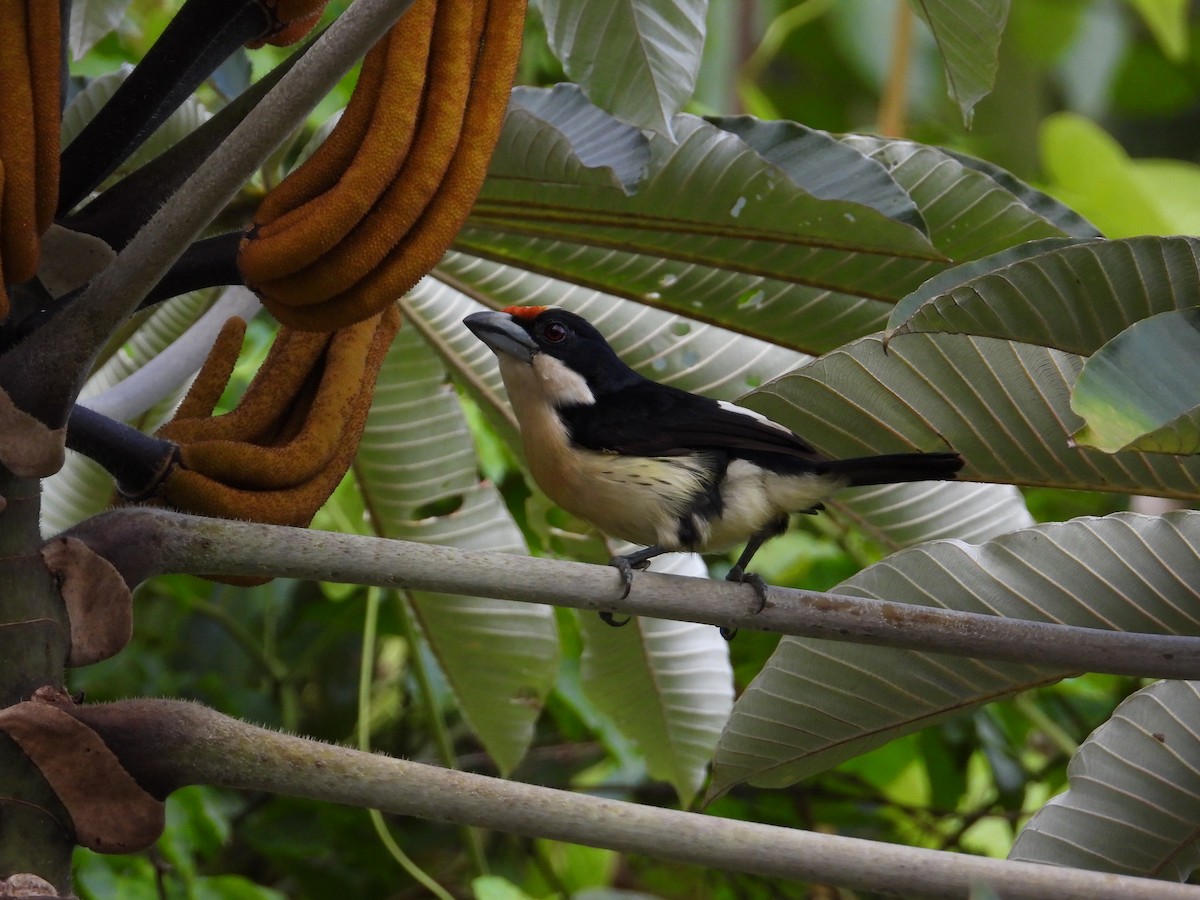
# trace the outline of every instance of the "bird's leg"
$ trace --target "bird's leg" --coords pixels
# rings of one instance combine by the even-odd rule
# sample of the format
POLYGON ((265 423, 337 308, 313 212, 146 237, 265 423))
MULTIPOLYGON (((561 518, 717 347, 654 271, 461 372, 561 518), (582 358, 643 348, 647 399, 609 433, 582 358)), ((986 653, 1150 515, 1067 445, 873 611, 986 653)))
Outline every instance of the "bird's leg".
MULTIPOLYGON (((751 537, 737 561, 727 574, 726 580, 750 585, 755 592, 759 602, 754 614, 760 613, 765 606, 767 598, 767 586, 761 576, 746 571, 747 566, 760 547, 768 540, 785 532, 788 526, 788 517, 783 514, 751 537)), ((720 628, 722 637, 729 640, 736 635, 736 629, 720 628)))
MULTIPOLYGON (((612 557, 609 564, 617 568, 619 572, 623 583, 624 589, 620 599, 626 599, 632 587, 633 571, 647 568, 651 559, 668 551, 656 544, 631 554, 612 557)), ((611 612, 601 611, 599 615, 602 621, 611 626, 620 627, 628 623, 631 617, 626 617, 623 621, 617 622, 611 612)))

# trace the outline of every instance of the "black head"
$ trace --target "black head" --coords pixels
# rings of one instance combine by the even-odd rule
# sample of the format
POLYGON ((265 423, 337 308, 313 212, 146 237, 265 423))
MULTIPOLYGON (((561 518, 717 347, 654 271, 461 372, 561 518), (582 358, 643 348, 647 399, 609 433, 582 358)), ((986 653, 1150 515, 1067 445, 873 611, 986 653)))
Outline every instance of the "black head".
POLYGON ((597 397, 641 381, 642 377, 622 362, 598 330, 579 315, 553 307, 508 307, 500 313, 477 313, 464 320, 470 329, 496 352, 523 357, 529 362, 538 353, 556 360, 585 379, 592 394, 597 397))

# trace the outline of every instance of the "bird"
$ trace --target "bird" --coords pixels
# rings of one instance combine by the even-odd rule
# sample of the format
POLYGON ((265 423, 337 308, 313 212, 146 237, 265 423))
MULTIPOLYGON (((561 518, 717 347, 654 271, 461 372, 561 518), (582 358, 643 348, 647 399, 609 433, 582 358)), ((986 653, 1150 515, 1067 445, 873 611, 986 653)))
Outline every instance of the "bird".
MULTIPOLYGON (((650 380, 624 363, 598 330, 580 315, 560 308, 529 305, 472 313, 462 321, 496 355, 503 384, 519 427, 527 466, 537 486, 557 505, 608 535, 645 547, 609 560, 619 570, 627 597, 635 569, 644 569, 655 556, 672 551, 713 552, 745 546, 726 579, 751 585, 762 610, 767 600, 765 581, 746 569, 762 544, 787 530, 791 513, 815 513, 841 488, 902 482, 954 479, 964 460, 955 452, 904 453, 841 459, 828 458, 791 430, 752 410, 650 380)), ((624 625, 609 613, 600 614, 609 625, 624 625)))

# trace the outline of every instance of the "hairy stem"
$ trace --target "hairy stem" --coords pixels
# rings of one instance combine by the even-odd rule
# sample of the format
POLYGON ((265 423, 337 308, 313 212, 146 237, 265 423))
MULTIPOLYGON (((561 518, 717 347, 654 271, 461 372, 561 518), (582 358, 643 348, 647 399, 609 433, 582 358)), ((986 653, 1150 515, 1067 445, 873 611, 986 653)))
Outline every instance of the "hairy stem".
POLYGON ((757 596, 748 586, 646 572, 638 573, 626 598, 619 573, 611 567, 244 522, 212 519, 147 508, 120 510, 96 517, 66 533, 88 543, 119 570, 132 587, 151 575, 173 573, 291 577, 551 604, 575 608, 707 623, 725 627, 856 642, 1061 668, 1065 673, 1089 671, 1162 678, 1200 679, 1200 637, 1120 632, 770 586, 766 606, 759 613, 757 596))

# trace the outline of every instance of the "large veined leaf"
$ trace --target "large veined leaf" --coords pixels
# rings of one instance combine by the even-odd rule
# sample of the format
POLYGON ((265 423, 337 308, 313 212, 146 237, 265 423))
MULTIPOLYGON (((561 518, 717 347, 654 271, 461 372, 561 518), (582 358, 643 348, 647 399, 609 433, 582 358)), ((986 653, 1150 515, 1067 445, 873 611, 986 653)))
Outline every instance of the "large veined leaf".
POLYGON ((1015 196, 1027 207, 1069 235, 1076 238, 1093 238, 1102 236, 1100 230, 1078 212, 1055 197, 1032 186, 996 164, 943 146, 940 151, 956 160, 968 168, 984 174, 1015 196))
MULTIPOLYGON (((1035 526, 977 545, 944 540, 901 551, 866 569, 834 588, 837 593, 1010 617, 1124 631, 1195 635, 1200 624, 1200 608, 1193 586, 1200 577, 1200 513, 1180 512, 1161 517, 1122 514, 1035 526)), ((787 785, 899 737, 981 704, 1072 674, 1052 667, 990 661, 788 636, 736 704, 715 757, 710 798, 743 781, 774 787, 787 785)))
POLYGON ((1072 408, 1088 423, 1074 434, 1076 442, 1111 452, 1125 449, 1194 455, 1200 448, 1200 405, 1197 387, 1200 382, 1200 306, 1157 314, 1137 322, 1108 342, 1089 358, 1077 380, 1072 397, 1072 408))
POLYGON ((1009 0, 910 0, 911 5, 931 29, 943 61, 949 95, 959 107, 965 126, 970 128, 975 104, 990 92, 996 76, 1000 41, 1009 10, 1009 0))
POLYGON ((1067 236, 1068 232, 1052 218, 1048 218, 1025 202, 1028 191, 1019 196, 975 163, 969 165, 947 152, 915 142, 855 134, 841 137, 844 143, 884 165, 893 179, 908 191, 924 218, 932 243, 951 260, 964 261, 989 255, 1025 241, 1067 236))
POLYGON ((1058 249, 1082 243, 1088 239, 1056 237, 1026 242, 989 255, 950 268, 934 276, 900 301, 893 309, 889 318, 888 327, 890 333, 894 333, 925 303, 948 293, 953 289, 1014 263, 1058 249))
MULTIPOLYGON (((439 362, 414 329, 404 328, 391 348, 381 373, 353 469, 375 532, 389 537, 474 549, 527 553, 524 541, 494 486, 479 482, 473 446, 457 400, 439 362)), ((552 610, 544 606, 489 599, 412 592, 408 595, 422 631, 453 690, 465 719, 505 773, 518 763, 532 740, 534 724, 557 671, 558 651, 557 632, 552 610)))
POLYGON ((1082 744, 1068 766, 1069 789, 1051 800, 1020 830, 1008 858, 1012 859, 1182 881, 1186 881, 1200 863, 1200 737, 1195 726, 1200 719, 1200 686, 1196 682, 1164 681, 1145 688, 1128 697, 1103 724, 1082 744))
POLYGON ((1034 524, 1020 491, 1010 485, 994 485, 965 482, 922 482, 910 484, 882 485, 845 491, 826 504, 832 512, 854 523, 856 527, 887 548, 896 549, 935 539, 954 538, 969 541, 979 541, 1034 524))
MULTIPOLYGON (((691 803, 707 776, 707 767, 733 703, 733 677, 727 643, 711 625, 637 617, 621 628, 611 628, 593 614, 581 613, 577 617, 585 641, 580 672, 583 686, 589 697, 644 754, 649 775, 672 783, 684 807, 691 803)), ((698 556, 673 553, 666 562, 656 561, 655 571, 706 578, 708 571, 698 556)))
POLYGON ((859 202, 817 198, 736 136, 691 116, 677 121, 678 145, 653 137, 647 176, 633 195, 627 195, 613 168, 588 168, 569 137, 523 108, 509 116, 480 199, 455 245, 459 250, 673 311, 802 350, 824 350, 881 327, 891 304, 945 266, 943 258, 918 230, 859 202))
MULTIPOLYGON (((801 351, 822 352, 882 327, 891 305, 953 261, 990 254, 1024 241, 1065 235, 1067 231, 1038 213, 992 177, 934 149, 911 143, 856 136, 842 139, 839 153, 824 149, 818 158, 797 151, 801 145, 828 145, 828 137, 799 127, 721 119, 722 128, 684 115, 677 122, 678 145, 652 135, 646 177, 631 195, 627 173, 641 164, 640 147, 635 140, 601 141, 594 114, 583 115, 577 94, 561 91, 531 104, 534 91, 509 115, 480 200, 455 244, 459 250, 723 326, 801 351), (905 222, 925 222, 930 239, 905 222), (589 128, 551 124, 587 120, 589 128)), ((1046 199, 1024 185, 1026 196, 1046 199)))
POLYGON ((699 69, 705 33, 706 0, 679 0, 666 4, 652 0, 538 0, 552 50, 572 80, 579 83, 592 102, 627 123, 671 136, 673 118, 691 96, 699 69))
POLYGON ((590 168, 610 168, 625 190, 633 190, 645 175, 650 159, 649 141, 640 129, 620 123, 588 101, 576 84, 563 83, 546 90, 519 86, 514 88, 510 96, 508 114, 513 120, 510 125, 514 140, 518 133, 530 141, 554 139, 541 127, 541 123, 549 124, 567 140, 565 145, 556 140, 552 142, 564 151, 569 147, 583 166, 590 168), (520 111, 530 114, 530 121, 521 123, 520 111))
POLYGON ((1038 344, 1087 355, 1137 321, 1157 313, 1195 306, 1200 296, 1200 239, 1189 237, 1140 237, 1117 240, 1098 240, 1048 249, 965 281, 922 304, 895 332, 938 331, 974 334, 1038 344))
POLYGON ((961 480, 1140 493, 1183 498, 1200 498, 1200 459, 1128 452, 1112 455, 1070 445, 1070 437, 1084 422, 1070 409, 1069 394, 1083 364, 1082 357, 1032 345, 961 335, 908 334, 897 337, 885 346, 879 338, 866 338, 830 354, 761 388, 742 402, 803 435, 819 449, 835 457, 910 450, 956 450, 966 459, 961 480))
POLYGON ((795 183, 819 198, 848 200, 869 206, 889 217, 925 231, 925 224, 920 212, 910 196, 890 175, 882 165, 826 132, 788 121, 763 121, 750 116, 708 118, 709 123, 738 136, 769 162, 783 169, 795 183))

